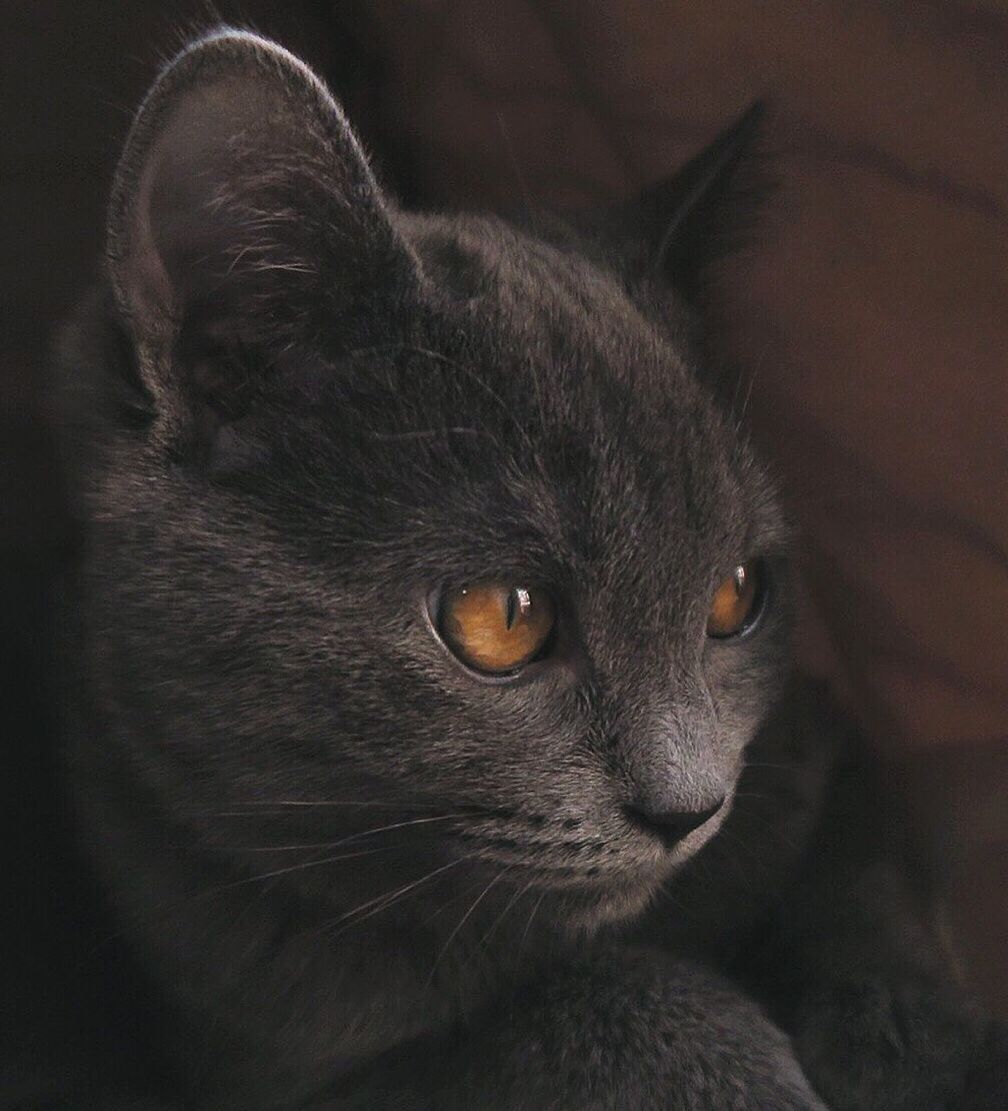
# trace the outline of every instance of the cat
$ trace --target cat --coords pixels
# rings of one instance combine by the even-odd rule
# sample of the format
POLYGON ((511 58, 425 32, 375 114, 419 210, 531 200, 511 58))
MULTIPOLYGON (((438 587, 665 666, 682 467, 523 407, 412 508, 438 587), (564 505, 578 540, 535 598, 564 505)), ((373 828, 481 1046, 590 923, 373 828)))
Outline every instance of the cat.
POLYGON ((955 984, 910 874, 881 832, 885 808, 851 758, 859 742, 823 691, 794 675, 789 655, 792 538, 772 482, 707 384, 692 296, 721 248, 759 114, 755 109, 637 203, 578 219, 406 213, 384 192, 344 115, 315 74, 281 47, 250 32, 223 28, 194 41, 163 71, 136 116, 112 189, 104 277, 62 344, 67 461, 83 519, 83 551, 64 591, 62 780, 94 918, 73 920, 106 999, 89 1023, 115 1032, 58 1076, 49 1105, 245 1108, 875 1109, 1002 1106, 999 1035, 955 984))

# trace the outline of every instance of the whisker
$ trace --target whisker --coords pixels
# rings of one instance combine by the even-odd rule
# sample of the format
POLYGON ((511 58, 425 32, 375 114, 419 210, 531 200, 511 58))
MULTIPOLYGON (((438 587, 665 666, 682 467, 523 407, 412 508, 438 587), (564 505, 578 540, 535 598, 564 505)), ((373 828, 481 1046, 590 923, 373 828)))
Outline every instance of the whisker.
POLYGON ((438 868, 392 892, 371 899, 334 919, 324 928, 327 930, 346 921, 344 928, 334 933, 333 938, 340 936, 345 930, 357 925, 374 915, 391 906, 407 894, 436 876, 470 859, 470 855, 455 859, 438 868), (367 910, 364 915, 359 912, 367 910))
POLYGON ((355 833, 334 841, 248 848, 240 851, 255 852, 273 852, 335 848, 377 834, 415 826, 467 817, 465 812, 412 819, 355 833))
MULTIPOLYGON (((754 847, 730 829, 722 829, 719 834, 736 849, 742 851, 749 860, 749 868, 761 869, 765 872, 769 870, 769 864, 754 847)), ((745 862, 740 859, 736 852, 731 855, 723 857, 726 863, 731 863, 732 867, 736 869, 739 875, 747 875, 745 862)))
POLYGON ((279 869, 234 881, 196 894, 194 898, 205 897, 252 883, 332 863, 387 851, 402 846, 382 846, 357 851, 353 853, 332 855, 315 860, 307 861, 279 869))
POLYGON ((507 865, 491 879, 472 903, 449 935, 442 948, 436 957, 427 980, 428 988, 432 983, 438 966, 448 950, 452 942, 462 929, 464 925, 490 891, 514 865, 507 865))
POLYGON ((494 921, 491 926, 479 941, 478 945, 486 948, 488 942, 491 936, 512 908, 532 887, 535 882, 535 877, 532 877, 524 887, 517 889, 505 905, 503 909, 494 921))
POLYGON ((503 144, 503 148, 523 200, 526 210, 531 212, 534 208, 527 180, 521 169, 502 113, 498 110, 495 115, 503 144))
POLYGON ((434 910, 423 918, 419 925, 423 928, 428 926, 460 900, 468 898, 482 882, 482 877, 475 882, 468 885, 451 895, 434 910))
POLYGON ((546 896, 549 889, 544 889, 530 912, 528 920, 522 934, 519 945, 519 960, 524 949, 533 920, 546 896))
POLYGON ((655 902, 667 902, 671 904, 673 908, 683 916, 688 918, 693 917, 695 912, 680 898, 670 890, 670 886, 667 884, 660 887, 655 894, 655 902))
MULTIPOLYGON (((152 922, 182 908, 247 885, 266 881, 302 870, 390 851, 403 846, 392 845, 375 847, 344 854, 336 854, 232 881, 190 893, 177 900, 167 901, 151 909, 149 913, 132 916, 132 921, 139 924, 152 922)), ((112 933, 96 943, 91 954, 97 954, 103 946, 111 944, 128 932, 123 928, 112 933)))
MULTIPOLYGON (((417 810, 438 808, 436 803, 413 803, 402 800, 387 801, 383 800, 283 800, 250 800, 236 805, 256 809, 272 807, 279 808, 349 807, 375 807, 379 808, 417 810)), ((233 812, 225 811, 220 815, 228 815, 233 812)))

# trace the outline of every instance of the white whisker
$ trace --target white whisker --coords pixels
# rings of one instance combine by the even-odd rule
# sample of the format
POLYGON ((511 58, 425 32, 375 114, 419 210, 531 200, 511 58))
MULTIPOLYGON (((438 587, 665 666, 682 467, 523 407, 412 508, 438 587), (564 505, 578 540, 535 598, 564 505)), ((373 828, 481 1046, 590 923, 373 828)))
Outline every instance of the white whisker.
POLYGON ((534 876, 524 887, 517 889, 505 905, 503 909, 480 940, 479 945, 485 948, 487 945, 491 936, 511 909, 531 888, 536 880, 534 876))
POLYGON ((534 905, 530 913, 519 944, 519 958, 524 949, 533 920, 546 896, 549 890, 544 890, 534 905))
POLYGON ((466 922, 493 887, 494 887, 514 865, 507 865, 491 879, 472 903, 449 935, 442 948, 436 957, 427 980, 427 987, 432 983, 439 963, 445 955, 452 942, 459 933, 466 922))
POLYGON ((314 849, 327 849, 336 848, 381 833, 394 831, 400 829, 467 817, 466 813, 451 814, 411 819, 355 833, 334 841, 257 847, 236 851, 259 852, 275 852, 314 849))
POLYGON ((337 937, 347 929, 357 925, 374 915, 391 906, 407 894, 436 876, 472 858, 466 856, 455 859, 394 891, 369 900, 350 911, 346 912, 330 922, 325 929, 329 929, 346 921, 346 925, 333 936, 337 937), (367 909, 366 915, 359 913, 367 909))

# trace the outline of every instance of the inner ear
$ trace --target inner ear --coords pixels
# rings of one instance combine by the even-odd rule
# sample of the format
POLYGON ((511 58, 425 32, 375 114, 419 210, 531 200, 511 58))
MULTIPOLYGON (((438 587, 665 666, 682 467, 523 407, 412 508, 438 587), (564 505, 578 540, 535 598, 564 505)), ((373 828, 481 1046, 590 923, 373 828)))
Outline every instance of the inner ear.
POLYGON ((141 373, 158 406, 183 421, 195 395, 212 395, 221 415, 232 411, 239 398, 227 392, 259 370, 231 365, 251 348, 288 349, 297 344, 355 343, 381 325, 382 316, 415 278, 415 260, 395 229, 389 208, 358 142, 336 102, 308 68, 278 45, 248 33, 226 30, 197 41, 166 68, 139 109, 116 176, 109 216, 108 263, 116 300, 136 344, 141 373))

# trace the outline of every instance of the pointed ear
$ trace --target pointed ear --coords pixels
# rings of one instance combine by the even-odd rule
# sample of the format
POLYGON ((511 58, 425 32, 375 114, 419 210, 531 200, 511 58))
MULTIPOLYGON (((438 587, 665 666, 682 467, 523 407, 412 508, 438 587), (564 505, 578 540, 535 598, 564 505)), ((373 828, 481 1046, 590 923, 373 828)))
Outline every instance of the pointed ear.
POLYGON ((154 401, 157 417, 178 431, 208 405, 227 414, 230 390, 256 388, 255 373, 235 353, 254 348, 281 350, 300 344, 354 342, 374 328, 387 305, 416 279, 415 259, 394 228, 391 213, 358 142, 334 99, 309 69, 281 47, 249 33, 224 29, 194 43, 166 67, 143 103, 131 129, 114 183, 108 223, 108 266, 115 299, 134 342, 141 376, 154 401))
POLYGON ((696 295, 711 264, 736 247, 744 235, 768 184, 757 180, 752 171, 754 143, 766 110, 758 101, 672 177, 657 183, 620 211, 624 225, 638 243, 644 242, 647 268, 691 298, 696 295))

